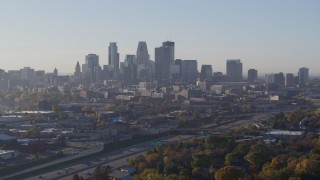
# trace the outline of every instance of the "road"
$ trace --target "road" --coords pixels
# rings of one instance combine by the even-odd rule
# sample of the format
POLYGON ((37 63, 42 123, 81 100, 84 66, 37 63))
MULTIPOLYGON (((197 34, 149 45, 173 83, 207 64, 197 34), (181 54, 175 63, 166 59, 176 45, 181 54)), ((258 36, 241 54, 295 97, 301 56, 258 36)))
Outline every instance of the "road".
POLYGON ((127 163, 127 159, 133 158, 140 155, 145 153, 149 150, 154 148, 163 142, 179 142, 182 140, 186 140, 192 138, 196 136, 190 135, 181 135, 163 139, 160 141, 152 141, 144 143, 139 144, 118 150, 111 153, 106 154, 95 157, 85 161, 82 161, 66 168, 63 168, 28 178, 25 180, 48 179, 52 180, 61 179, 72 179, 73 174, 77 173, 85 178, 91 177, 93 172, 94 168, 99 165, 103 166, 110 165, 114 169, 121 167, 127 163))

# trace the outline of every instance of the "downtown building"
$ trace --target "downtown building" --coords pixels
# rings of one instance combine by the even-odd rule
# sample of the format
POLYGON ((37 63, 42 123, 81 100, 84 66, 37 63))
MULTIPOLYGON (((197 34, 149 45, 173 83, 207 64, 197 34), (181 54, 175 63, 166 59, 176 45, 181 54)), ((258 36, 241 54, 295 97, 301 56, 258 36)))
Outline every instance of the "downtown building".
POLYGON ((242 81, 242 64, 240 60, 241 59, 228 59, 226 63, 226 73, 228 81, 233 82, 238 82, 242 81))
POLYGON ((141 40, 138 44, 138 45, 136 53, 136 58, 137 64, 136 62, 137 68, 137 79, 140 81, 153 81, 154 79, 155 69, 155 65, 154 61, 150 60, 150 55, 149 55, 147 46, 146 42, 142 41, 141 40))
POLYGON ((181 78, 182 82, 184 82, 190 84, 196 84, 198 78, 197 61, 198 60, 182 60, 181 69, 181 78))
POLYGON ((255 82, 256 82, 258 75, 258 71, 255 69, 250 69, 249 68, 248 73, 247 81, 252 83, 255 82))
POLYGON ((108 71, 111 71, 111 79, 116 80, 118 79, 119 75, 119 56, 117 44, 116 42, 110 42, 108 49, 108 71))
POLYGON ((213 79, 213 70, 211 65, 202 65, 201 68, 200 77, 200 81, 204 82, 205 81, 209 81, 210 83, 213 79))
POLYGON ((155 48, 155 79, 157 80, 158 84, 165 84, 169 83, 170 77, 170 67, 172 55, 172 47, 164 46, 160 46, 162 47, 155 48))
POLYGON ((309 79, 309 69, 305 67, 301 67, 303 68, 299 68, 298 75, 299 82, 299 86, 303 87, 304 86, 308 85, 309 79))
MULTIPOLYGON (((98 83, 102 81, 101 74, 101 68, 99 64, 99 56, 95 54, 89 54, 85 56, 85 64, 82 65, 82 74, 84 79, 83 79, 85 84, 98 83)), ((77 70, 77 67, 76 68, 77 70)))

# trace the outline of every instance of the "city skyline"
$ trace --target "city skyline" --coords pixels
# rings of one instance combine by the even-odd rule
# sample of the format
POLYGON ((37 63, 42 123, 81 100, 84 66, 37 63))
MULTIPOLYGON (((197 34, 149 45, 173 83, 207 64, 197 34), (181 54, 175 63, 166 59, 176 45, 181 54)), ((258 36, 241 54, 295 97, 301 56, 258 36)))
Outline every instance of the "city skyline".
POLYGON ((179 1, 157 2, 149 3, 145 1, 124 1, 118 2, 96 1, 87 2, 81 1, 55 1, 53 2, 33 0, 27 2, 9 1, 2 2, 0 17, 2 22, 0 51, 2 55, 1 68, 6 70, 19 69, 23 67, 31 67, 35 69, 43 69, 50 73, 56 67, 60 73, 73 73, 76 62, 84 62, 85 54, 98 54, 101 65, 108 64, 108 46, 110 42, 117 42, 118 50, 120 54, 120 62, 123 62, 127 54, 135 54, 138 41, 146 41, 151 59, 155 61, 154 50, 162 42, 169 40, 175 42, 175 58, 188 59, 196 59, 198 63, 198 71, 202 64, 211 64, 214 72, 220 71, 226 73, 225 60, 230 59, 240 59, 243 64, 243 73, 252 68, 257 69, 259 74, 271 72, 297 73, 299 68, 304 67, 310 68, 310 75, 319 74, 320 68, 317 64, 319 60, 320 40, 319 31, 320 27, 316 22, 320 14, 317 10, 320 6, 320 2, 316 1, 301 2, 297 1, 267 1, 263 2, 241 1, 220 2, 216 1, 205 1, 201 3, 190 1, 179 1))

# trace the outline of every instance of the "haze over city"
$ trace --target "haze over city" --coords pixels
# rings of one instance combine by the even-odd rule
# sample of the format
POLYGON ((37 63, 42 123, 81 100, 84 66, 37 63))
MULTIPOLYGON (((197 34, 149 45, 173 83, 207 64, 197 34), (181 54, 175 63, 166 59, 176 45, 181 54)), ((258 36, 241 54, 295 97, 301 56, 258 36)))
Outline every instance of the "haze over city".
POLYGON ((24 1, 2 1, 0 9, 1 30, 0 37, 1 68, 6 70, 23 68, 29 66, 35 69, 43 69, 51 72, 56 66, 60 73, 73 73, 76 62, 84 62, 86 54, 93 53, 99 55, 100 64, 108 64, 108 48, 109 42, 117 42, 120 62, 124 61, 126 54, 135 54, 138 42, 146 41, 149 49, 150 59, 154 60, 154 48, 160 46, 163 41, 175 41, 175 57, 183 59, 197 59, 199 67, 203 64, 211 64, 214 71, 226 72, 225 59, 241 59, 244 72, 251 68, 258 69, 259 73, 268 72, 288 72, 297 73, 299 67, 310 67, 310 74, 318 74, 320 67, 318 66, 320 45, 320 26, 318 22, 320 1, 273 1, 192 1, 188 0, 164 1, 118 1, 81 1, 77 0, 65 1, 61 0, 49 1, 34 0, 24 1))

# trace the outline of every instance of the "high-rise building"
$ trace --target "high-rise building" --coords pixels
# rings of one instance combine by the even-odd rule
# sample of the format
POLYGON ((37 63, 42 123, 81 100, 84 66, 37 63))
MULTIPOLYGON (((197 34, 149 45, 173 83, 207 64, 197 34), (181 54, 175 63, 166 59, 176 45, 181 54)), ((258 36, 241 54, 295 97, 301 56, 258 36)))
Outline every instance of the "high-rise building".
POLYGON ((279 86, 284 86, 285 84, 285 78, 283 73, 281 71, 280 73, 274 74, 274 84, 281 85, 279 86))
POLYGON ((275 74, 273 73, 269 74, 265 74, 265 82, 268 84, 274 84, 275 82, 275 74))
POLYGON ((113 75, 114 77, 112 78, 116 79, 118 78, 119 68, 119 57, 118 48, 116 42, 110 42, 108 54, 108 64, 113 70, 113 75))
POLYGON ((142 41, 141 40, 138 44, 136 55, 136 58, 138 62, 138 64, 140 64, 149 63, 147 62, 151 59, 150 58, 148 51, 146 42, 142 41))
POLYGON ((255 82, 257 79, 257 75, 258 73, 256 69, 249 69, 248 72, 248 80, 247 78, 248 82, 255 82))
POLYGON ((173 64, 175 59, 175 43, 170 41, 165 41, 167 42, 163 42, 162 46, 165 47, 169 48, 170 60, 170 64, 173 64))
POLYGON ((85 56, 85 63, 87 66, 87 68, 92 68, 98 66, 99 66, 99 56, 95 54, 89 54, 85 56))
POLYGON ((170 77, 170 57, 171 59, 170 52, 171 52, 169 47, 164 46, 160 46, 162 47, 155 48, 155 77, 158 82, 159 83, 165 81, 169 81, 170 77))
POLYGON ((32 69, 29 67, 25 67, 22 69, 20 69, 21 78, 22 80, 26 80, 30 85, 33 85, 35 80, 35 73, 34 69, 32 69))
POLYGON ((285 85, 288 87, 292 87, 296 85, 295 82, 295 78, 293 73, 287 73, 286 76, 285 81, 285 85))
POLYGON ((197 60, 183 60, 181 66, 181 76, 182 82, 184 82, 194 84, 196 83, 198 76, 197 64, 197 60))
POLYGON ((58 76, 58 69, 56 68, 54 68, 53 74, 57 76, 58 76))
POLYGON ((85 83, 95 83, 101 80, 100 73, 101 75, 101 69, 99 63, 99 56, 95 54, 87 54, 85 58, 85 64, 82 65, 82 71, 84 78, 85 83))
POLYGON ((213 73, 212 66, 210 65, 203 65, 201 66, 200 81, 212 81, 213 79, 213 73))
POLYGON ((76 65, 74 75, 76 76, 80 76, 81 74, 81 68, 79 62, 79 60, 76 65))
POLYGON ((241 59, 230 59, 228 60, 227 61, 227 65, 226 70, 227 78, 230 80, 228 81, 237 82, 242 81, 242 64, 240 60, 241 59))
POLYGON ((304 86, 308 84, 309 78, 309 69, 305 67, 301 67, 303 68, 299 68, 298 76, 299 78, 299 86, 304 86))
POLYGON ((134 55, 126 55, 126 57, 123 63, 124 73, 123 80, 127 83, 131 84, 136 83, 137 79, 137 69, 136 56, 134 55))

